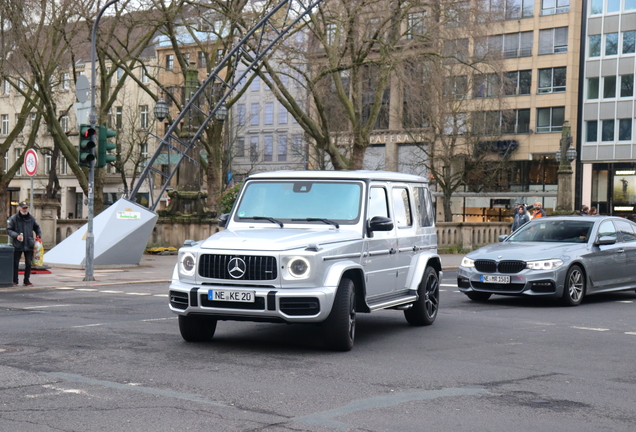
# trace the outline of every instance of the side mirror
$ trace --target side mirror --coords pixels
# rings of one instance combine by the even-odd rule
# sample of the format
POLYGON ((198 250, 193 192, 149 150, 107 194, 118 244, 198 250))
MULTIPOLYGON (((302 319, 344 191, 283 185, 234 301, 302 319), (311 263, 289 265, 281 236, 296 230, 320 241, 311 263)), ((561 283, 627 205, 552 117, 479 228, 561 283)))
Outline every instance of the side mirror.
POLYGON ((503 242, 508 236, 509 235, 500 235, 499 237, 498 235, 498 240, 499 242, 503 242))
POLYGON ((375 231, 391 231, 394 226, 393 222, 390 218, 375 216, 368 223, 368 230, 372 232, 375 231))
POLYGON ((222 214, 218 219, 218 226, 222 228, 225 228, 230 215, 229 213, 225 213, 227 214, 222 214))
POLYGON ((602 236, 604 237, 600 237, 595 244, 598 245, 611 245, 616 243, 616 237, 612 236, 602 236))

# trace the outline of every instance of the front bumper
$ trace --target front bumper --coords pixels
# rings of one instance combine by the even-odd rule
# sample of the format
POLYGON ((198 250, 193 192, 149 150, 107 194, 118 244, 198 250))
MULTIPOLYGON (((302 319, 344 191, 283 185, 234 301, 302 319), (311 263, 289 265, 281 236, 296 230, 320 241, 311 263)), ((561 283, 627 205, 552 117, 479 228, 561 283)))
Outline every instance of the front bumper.
POLYGON ((459 267, 457 277, 457 285, 460 292, 481 292, 494 294, 509 295, 548 296, 562 296, 565 276, 561 269, 546 271, 541 271, 525 269, 516 274, 492 273, 483 273, 471 268, 459 267), (498 276, 510 276, 510 283, 490 283, 481 281, 481 275, 498 276))
POLYGON ((302 288, 282 289, 274 286, 268 287, 215 285, 207 284, 206 285, 186 283, 173 279, 169 287, 170 309, 180 315, 196 314, 209 316, 221 320, 254 321, 297 323, 302 322, 322 322, 328 317, 335 298, 337 287, 302 288), (247 290, 255 292, 255 301, 251 303, 224 301, 214 301, 208 300, 208 293, 209 289, 226 290, 247 290))

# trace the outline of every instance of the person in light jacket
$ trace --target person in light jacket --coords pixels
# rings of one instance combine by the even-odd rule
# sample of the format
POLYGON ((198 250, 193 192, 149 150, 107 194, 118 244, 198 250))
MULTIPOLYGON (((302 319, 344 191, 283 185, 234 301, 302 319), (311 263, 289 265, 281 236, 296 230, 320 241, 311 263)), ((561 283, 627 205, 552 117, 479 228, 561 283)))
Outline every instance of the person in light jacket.
POLYGON ((530 221, 529 217, 526 213, 525 205, 521 204, 521 205, 517 206, 516 211, 511 229, 511 233, 515 231, 526 223, 530 221))
POLYGON ((18 280, 19 262, 22 254, 24 254, 25 261, 24 286, 31 286, 30 277, 35 239, 33 233, 35 232, 37 237, 41 237, 41 229, 35 218, 29 212, 29 205, 26 201, 19 204, 19 212, 10 217, 7 227, 7 232, 9 236, 13 238, 14 256, 14 270, 13 279, 14 285, 18 285, 18 280))

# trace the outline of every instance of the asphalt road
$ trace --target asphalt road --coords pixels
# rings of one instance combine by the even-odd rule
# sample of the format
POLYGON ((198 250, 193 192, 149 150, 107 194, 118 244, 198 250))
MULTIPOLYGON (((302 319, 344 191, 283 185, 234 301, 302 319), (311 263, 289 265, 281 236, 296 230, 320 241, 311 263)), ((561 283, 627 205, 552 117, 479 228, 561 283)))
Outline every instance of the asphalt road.
POLYGON ((442 285, 440 314, 432 327, 408 327, 401 311, 381 311, 368 315, 359 313, 355 348, 349 353, 332 353, 323 349, 319 327, 260 323, 220 322, 213 342, 200 344, 186 344, 180 337, 175 316, 167 309, 167 284, 94 286, 90 288, 0 291, 0 431, 269 431, 558 431, 636 431, 636 292, 590 297, 579 307, 564 308, 549 300, 494 297, 486 303, 475 303, 456 291, 454 271, 447 271, 442 285))

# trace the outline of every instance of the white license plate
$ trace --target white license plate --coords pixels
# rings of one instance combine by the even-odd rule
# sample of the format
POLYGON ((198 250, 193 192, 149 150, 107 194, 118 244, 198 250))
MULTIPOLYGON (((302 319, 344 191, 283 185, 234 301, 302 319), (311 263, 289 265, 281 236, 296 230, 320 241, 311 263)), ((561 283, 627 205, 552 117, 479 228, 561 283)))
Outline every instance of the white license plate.
POLYGON ((486 275, 481 275, 480 278, 481 282, 490 283, 505 284, 509 284, 510 282, 510 276, 487 275, 486 275))
POLYGON ((208 290, 208 300, 213 301, 243 302, 250 303, 254 303, 255 299, 255 295, 254 291, 223 290, 213 289, 215 290, 208 290))

